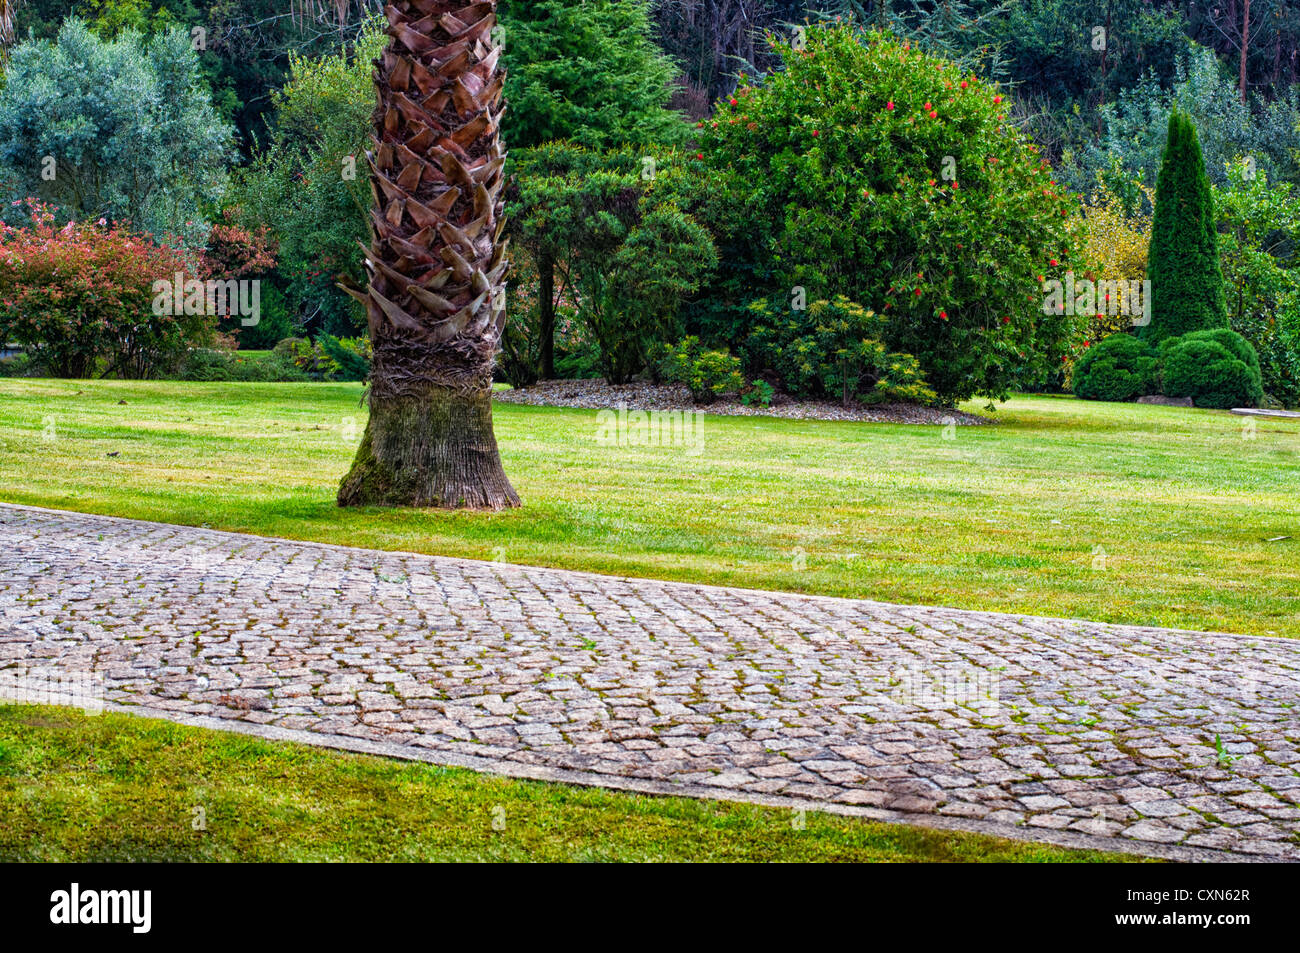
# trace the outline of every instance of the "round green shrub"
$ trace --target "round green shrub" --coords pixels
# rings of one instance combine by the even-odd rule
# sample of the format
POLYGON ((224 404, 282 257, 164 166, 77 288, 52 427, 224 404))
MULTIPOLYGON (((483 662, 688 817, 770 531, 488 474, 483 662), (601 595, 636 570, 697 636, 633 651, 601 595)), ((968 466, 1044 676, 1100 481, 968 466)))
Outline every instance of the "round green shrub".
POLYGON ((1167 342, 1161 347, 1164 394, 1171 397, 1191 397, 1196 407, 1223 408, 1258 406, 1264 398, 1258 359, 1250 345, 1233 332, 1216 329, 1208 331, 1195 332, 1167 342), (1243 354, 1242 345, 1250 352, 1243 354), (1237 341, 1227 340, 1228 334, 1237 341))
MULTIPOLYGON (((1060 366, 1080 335, 1085 316, 1044 310, 1044 283, 1073 270, 1082 240, 1076 200, 1059 184, 1046 160, 1016 122, 1009 122, 1005 91, 959 66, 878 31, 860 35, 848 25, 812 25, 797 48, 772 40, 784 66, 755 84, 745 82, 697 129, 699 178, 707 186, 693 215, 716 229, 723 253, 717 277, 701 297, 741 306, 744 302, 781 294, 789 306, 842 296, 881 316, 883 326, 876 338, 889 352, 912 355, 940 402, 948 405, 977 393, 1003 397, 1026 370, 1044 376, 1060 366)), ((699 336, 741 350, 756 323, 753 316, 696 308, 686 320, 708 319, 699 336)), ((656 179, 656 189, 667 188, 672 172, 656 179)))
POLYGON ((1160 356, 1163 361, 1170 350, 1180 344, 1192 341, 1208 341, 1218 344, 1230 352, 1232 356, 1246 364, 1262 382, 1261 366, 1258 354, 1254 346, 1242 335, 1226 328, 1213 328, 1189 333, 1177 338, 1166 339, 1160 346, 1160 356))
POLYGON ((1083 399, 1122 402, 1150 393, 1155 387, 1157 360, 1154 350, 1144 342, 1126 332, 1109 336, 1087 350, 1074 366, 1073 387, 1075 395, 1083 399))

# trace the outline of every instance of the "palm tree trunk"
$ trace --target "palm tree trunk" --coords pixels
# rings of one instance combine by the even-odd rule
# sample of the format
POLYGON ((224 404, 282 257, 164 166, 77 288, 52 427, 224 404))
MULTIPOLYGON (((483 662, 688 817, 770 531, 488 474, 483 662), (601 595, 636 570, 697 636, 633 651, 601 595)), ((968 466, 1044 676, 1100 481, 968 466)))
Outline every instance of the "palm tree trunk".
POLYGON ((503 471, 492 426, 491 389, 494 363, 504 322, 505 241, 501 238, 504 149, 498 135, 504 74, 499 65, 500 48, 490 34, 495 22, 496 0, 391 0, 387 8, 390 42, 376 65, 377 106, 369 161, 375 202, 371 217, 372 241, 365 258, 371 281, 367 290, 345 289, 366 306, 373 352, 369 397, 370 419, 351 469, 339 487, 338 504, 496 509, 520 504, 503 471))
POLYGON ((490 393, 467 394, 431 387, 420 394, 399 398, 371 398, 369 422, 351 469, 339 489, 339 505, 371 505, 495 509, 517 506, 521 503, 503 471, 493 431, 490 393))

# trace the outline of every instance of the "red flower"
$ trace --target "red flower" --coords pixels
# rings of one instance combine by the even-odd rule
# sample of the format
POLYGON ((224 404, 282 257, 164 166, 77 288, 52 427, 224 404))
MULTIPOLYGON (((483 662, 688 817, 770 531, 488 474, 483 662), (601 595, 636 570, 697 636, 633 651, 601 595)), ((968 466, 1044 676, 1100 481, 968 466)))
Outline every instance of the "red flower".
POLYGON ((895 109, 895 105, 892 101, 888 101, 885 107, 887 111, 892 111, 895 109))
POLYGON ((918 288, 914 290, 914 295, 919 296, 921 295, 921 290, 918 288))
POLYGON ((1053 258, 1049 260, 1049 264, 1054 267, 1058 265, 1058 260, 1053 258))
POLYGON ((1009 324, 1011 320, 1009 316, 1005 316, 1002 318, 1002 322, 1005 326, 1005 324, 1009 324))
POLYGON ((923 109, 928 111, 932 108, 931 103, 927 101, 924 105, 923 109))
POLYGON ((812 132, 812 136, 815 137, 819 137, 820 133, 819 134, 819 130, 814 129, 812 132))
POLYGON ((737 106, 738 104, 738 100, 734 98, 730 98, 729 102, 731 106, 737 106))
POLYGON ((936 119, 937 117, 937 112, 935 111, 930 111, 928 114, 930 119, 936 119))
POLYGON ((697 152, 696 156, 697 160, 703 160, 705 155, 701 152, 697 152))
POLYGON ((1002 97, 999 95, 993 97, 993 102, 996 104, 1000 104, 1002 101, 1002 97))
POLYGON ((948 316, 946 311, 939 311, 939 317, 943 320, 948 321, 948 316))
POLYGON ((963 80, 960 84, 960 88, 965 90, 968 86, 968 82, 963 80))

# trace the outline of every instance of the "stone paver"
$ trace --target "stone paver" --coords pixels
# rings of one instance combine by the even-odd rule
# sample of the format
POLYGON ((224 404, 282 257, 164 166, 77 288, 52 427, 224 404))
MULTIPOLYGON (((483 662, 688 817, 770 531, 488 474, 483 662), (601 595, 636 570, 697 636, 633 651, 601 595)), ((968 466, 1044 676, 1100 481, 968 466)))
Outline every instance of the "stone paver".
POLYGON ((1019 836, 1060 837, 1158 852, 1164 845, 1300 860, 1300 645, 1298 641, 1131 627, 626 579, 512 565, 344 548, 0 504, 0 677, 47 671, 101 673, 109 701, 163 717, 211 716, 251 731, 293 730, 325 744, 359 738, 434 760, 467 757, 509 773, 556 771, 587 783, 836 807, 1019 836))

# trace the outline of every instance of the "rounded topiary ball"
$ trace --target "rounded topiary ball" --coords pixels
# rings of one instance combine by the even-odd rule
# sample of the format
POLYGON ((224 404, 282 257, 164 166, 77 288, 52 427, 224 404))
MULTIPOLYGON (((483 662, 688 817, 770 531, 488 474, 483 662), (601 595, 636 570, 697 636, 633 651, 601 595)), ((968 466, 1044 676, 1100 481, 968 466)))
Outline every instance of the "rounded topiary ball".
POLYGON ((1250 344, 1234 332, 1216 329, 1208 331, 1196 332, 1165 342, 1160 349, 1164 364, 1162 372, 1164 393, 1171 397, 1191 397, 1196 407, 1213 408, 1251 407, 1258 405, 1264 397, 1258 358, 1250 344))
POLYGON ((1088 349, 1075 365, 1073 373, 1073 388, 1076 396, 1084 399, 1122 402, 1131 400, 1150 392, 1155 382, 1157 362, 1154 350, 1142 341, 1127 333, 1116 333, 1088 349))

